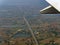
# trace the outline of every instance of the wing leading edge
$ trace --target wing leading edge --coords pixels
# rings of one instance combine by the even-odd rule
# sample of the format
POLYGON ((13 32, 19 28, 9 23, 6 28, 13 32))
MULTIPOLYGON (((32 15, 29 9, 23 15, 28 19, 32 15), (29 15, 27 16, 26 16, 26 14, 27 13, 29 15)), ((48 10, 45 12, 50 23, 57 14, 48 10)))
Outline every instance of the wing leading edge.
POLYGON ((60 0, 45 0, 51 5, 41 10, 40 11, 41 14, 60 14, 60 0))
POLYGON ((54 7, 50 6, 47 7, 41 10, 40 11, 41 14, 56 14, 60 13, 60 12, 55 9, 54 7))

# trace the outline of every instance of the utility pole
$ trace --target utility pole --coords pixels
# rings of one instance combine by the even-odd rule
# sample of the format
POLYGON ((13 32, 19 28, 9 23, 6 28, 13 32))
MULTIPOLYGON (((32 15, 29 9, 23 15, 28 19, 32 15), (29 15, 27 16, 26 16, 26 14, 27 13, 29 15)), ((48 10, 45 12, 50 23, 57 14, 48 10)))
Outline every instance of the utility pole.
POLYGON ((25 17, 26 16, 23 16, 24 20, 25 21, 27 26, 28 26, 29 30, 30 31, 33 38, 36 44, 37 45, 38 45, 38 42, 33 32, 31 27, 30 26, 30 25, 25 17))

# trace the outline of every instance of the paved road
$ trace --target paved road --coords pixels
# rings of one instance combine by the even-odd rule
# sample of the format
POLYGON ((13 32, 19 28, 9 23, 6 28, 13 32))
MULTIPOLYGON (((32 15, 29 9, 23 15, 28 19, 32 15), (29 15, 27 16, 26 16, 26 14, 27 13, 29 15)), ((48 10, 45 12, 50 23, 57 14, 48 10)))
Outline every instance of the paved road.
POLYGON ((26 18, 24 17, 23 17, 31 33, 31 34, 35 41, 36 45, 38 45, 38 42, 32 30, 32 29, 29 24, 26 18))

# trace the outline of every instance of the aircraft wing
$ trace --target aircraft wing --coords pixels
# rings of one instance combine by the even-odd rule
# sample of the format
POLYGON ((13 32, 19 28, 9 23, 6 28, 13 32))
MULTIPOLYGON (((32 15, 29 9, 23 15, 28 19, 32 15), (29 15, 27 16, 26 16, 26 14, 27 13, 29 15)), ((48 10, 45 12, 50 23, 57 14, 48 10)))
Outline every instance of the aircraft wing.
POLYGON ((41 14, 59 14, 60 12, 60 1, 59 3, 60 0, 45 0, 51 5, 41 10, 40 11, 41 14))

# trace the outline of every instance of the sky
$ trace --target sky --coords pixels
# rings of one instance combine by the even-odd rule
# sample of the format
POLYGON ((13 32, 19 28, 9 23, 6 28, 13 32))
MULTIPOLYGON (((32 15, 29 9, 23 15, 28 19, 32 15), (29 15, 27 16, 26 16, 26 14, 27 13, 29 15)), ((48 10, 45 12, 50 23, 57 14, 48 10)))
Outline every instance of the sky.
POLYGON ((21 14, 21 13, 25 12, 24 16, 26 14, 26 15, 38 15, 39 14, 40 15, 40 10, 42 9, 48 5, 48 3, 45 0, 0 0, 0 12, 2 12, 2 13, 0 13, 0 17, 9 17, 10 16, 11 17, 11 16, 16 16, 16 15, 18 16, 18 14, 17 14, 19 12, 20 9, 20 14, 19 15, 23 15, 23 14, 21 14), (17 11, 17 13, 15 13, 15 11, 17 11), (9 11, 8 13, 7 11, 9 11), (14 13, 11 12, 14 12, 14 13), (17 9, 17 8, 19 8, 17 9), (16 7, 17 7, 17 8, 16 7), (9 13, 9 14, 8 14, 9 13), (15 14, 14 13, 15 13, 15 14))
POLYGON ((41 7, 42 8, 48 5, 48 3, 44 0, 0 0, 0 5, 15 5, 26 6, 26 5, 33 6, 37 6, 37 5, 41 7))

